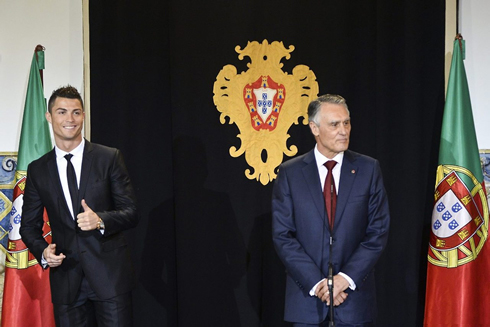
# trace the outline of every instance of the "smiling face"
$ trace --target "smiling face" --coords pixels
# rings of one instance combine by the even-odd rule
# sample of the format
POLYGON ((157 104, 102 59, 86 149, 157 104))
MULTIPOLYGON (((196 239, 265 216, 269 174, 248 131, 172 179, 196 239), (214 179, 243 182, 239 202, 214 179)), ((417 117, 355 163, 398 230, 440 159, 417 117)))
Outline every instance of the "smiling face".
POLYGON ((85 117, 81 102, 77 99, 57 97, 50 111, 46 113, 46 118, 52 126, 56 145, 64 151, 69 152, 79 145, 82 140, 82 136, 81 132, 83 127, 84 115, 85 117))
POLYGON ((331 160, 338 153, 348 150, 351 127, 349 114, 346 108, 340 104, 322 103, 316 120, 319 124, 317 125, 313 120, 309 124, 310 128, 317 142, 318 151, 331 160))

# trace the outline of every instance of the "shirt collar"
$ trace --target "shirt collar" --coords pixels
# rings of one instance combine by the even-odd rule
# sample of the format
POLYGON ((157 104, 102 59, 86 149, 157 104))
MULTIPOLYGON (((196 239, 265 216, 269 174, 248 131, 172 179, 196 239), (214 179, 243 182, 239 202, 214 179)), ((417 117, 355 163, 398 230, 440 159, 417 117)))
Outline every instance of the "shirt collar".
POLYGON ((70 153, 74 156, 77 157, 77 156, 81 157, 83 154, 84 147, 85 143, 85 139, 83 137, 81 142, 76 148, 69 152, 65 152, 55 145, 55 149, 56 157, 59 158, 63 158, 66 154, 70 153))
POLYGON ((345 152, 341 152, 337 154, 334 158, 330 159, 325 156, 322 154, 320 152, 317 147, 317 145, 315 145, 314 151, 316 162, 318 167, 323 167, 326 161, 333 160, 337 162, 337 164, 334 169, 341 166, 343 161, 344 153, 345 152))

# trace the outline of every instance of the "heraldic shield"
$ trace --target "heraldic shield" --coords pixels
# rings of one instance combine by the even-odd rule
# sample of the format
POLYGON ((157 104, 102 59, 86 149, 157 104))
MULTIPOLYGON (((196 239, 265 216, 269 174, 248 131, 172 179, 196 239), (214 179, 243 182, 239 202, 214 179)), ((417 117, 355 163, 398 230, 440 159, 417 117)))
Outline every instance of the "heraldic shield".
POLYGON ((307 108, 310 101, 317 97, 319 89, 315 74, 305 65, 294 66, 292 74, 283 71, 281 62, 283 58, 289 59, 295 47, 291 45, 287 50, 281 42, 275 41, 270 44, 265 39, 261 44, 256 41, 249 42, 242 51, 238 45, 235 49, 240 60, 249 57, 251 61, 247 64, 248 70, 239 74, 235 66, 231 65, 224 66, 217 76, 213 89, 214 95, 213 99, 218 111, 221 112, 220 121, 224 125, 228 116, 230 125, 235 123, 241 132, 237 136, 241 141, 241 148, 230 147, 230 156, 238 157, 245 153, 246 161, 254 170, 246 169, 245 174, 247 178, 256 180, 265 185, 277 178, 276 169, 282 162, 283 155, 294 156, 298 151, 296 146, 292 145, 288 148, 287 141, 289 137, 288 131, 292 124, 299 124, 299 118, 303 116, 303 125, 307 124, 307 108))
POLYGON ((470 171, 462 167, 449 165, 440 165, 438 169, 438 183, 435 193, 435 200, 431 225, 432 231, 430 239, 430 249, 428 259, 431 264, 448 268, 455 268, 470 262, 476 258, 482 249, 488 237, 489 209, 483 183, 481 183, 472 175, 470 171), (458 174, 468 177, 464 179, 471 181, 472 185, 466 185, 458 174))
MULTIPOLYGON (((38 264, 36 259, 23 242, 21 238, 20 231, 21 218, 22 214, 23 198, 26 181, 26 171, 16 171, 16 177, 17 181, 13 190, 13 200, 10 215, 10 226, 8 236, 8 244, 6 254, 6 259, 5 263, 6 267, 18 269, 25 269, 38 264)), ((47 214, 44 208, 43 217, 43 236, 48 243, 51 243, 52 237, 47 214)))

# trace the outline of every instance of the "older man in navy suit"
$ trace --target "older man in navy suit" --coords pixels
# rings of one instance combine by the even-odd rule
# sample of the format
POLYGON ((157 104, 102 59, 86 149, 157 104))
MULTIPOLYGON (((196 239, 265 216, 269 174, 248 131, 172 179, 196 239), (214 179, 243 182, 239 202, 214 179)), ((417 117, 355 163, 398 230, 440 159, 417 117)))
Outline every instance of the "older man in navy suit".
POLYGON ((92 143, 84 139, 81 134, 85 115, 81 96, 75 88, 68 86, 54 91, 49 101, 46 118, 52 126, 56 145, 54 149, 29 165, 26 184, 20 232, 23 240, 43 268, 50 267, 50 283, 56 323, 58 327, 84 326, 127 327, 132 325, 131 289, 135 286, 134 272, 124 231, 135 226, 138 221, 134 194, 122 156, 119 150, 92 143), (52 232, 52 244, 48 244, 43 237, 43 212, 46 208, 52 232))
POLYGON ((376 315, 376 301, 374 268, 387 242, 390 216, 387 197, 378 160, 348 150, 351 127, 350 115, 345 99, 340 96, 327 94, 311 102, 308 108, 309 126, 316 140, 316 147, 306 154, 288 161, 280 166, 278 177, 274 185, 272 204, 273 218, 272 225, 274 245, 287 270, 285 320, 293 322, 295 326, 328 326, 330 319, 330 306, 334 305, 333 316, 336 327, 353 326, 374 326, 376 315), (331 304, 327 276, 330 264, 332 268, 333 300, 331 304))

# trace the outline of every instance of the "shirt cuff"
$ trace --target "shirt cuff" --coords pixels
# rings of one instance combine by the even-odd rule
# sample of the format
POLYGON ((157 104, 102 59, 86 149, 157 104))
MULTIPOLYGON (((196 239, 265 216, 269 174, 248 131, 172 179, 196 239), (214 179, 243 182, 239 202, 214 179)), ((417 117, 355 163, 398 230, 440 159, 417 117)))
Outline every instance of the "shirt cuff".
POLYGON ((356 289, 356 285, 352 279, 347 275, 345 273, 339 272, 338 274, 345 278, 349 283, 349 287, 351 290, 355 290, 356 289))
POLYGON ((325 280, 325 278, 321 280, 316 284, 315 284, 311 290, 310 289, 309 295, 311 296, 315 296, 315 292, 317 287, 321 282, 325 280))
POLYGON ((41 264, 43 268, 47 268, 48 266, 48 264, 44 257, 44 253, 43 255, 42 253, 41 264))

